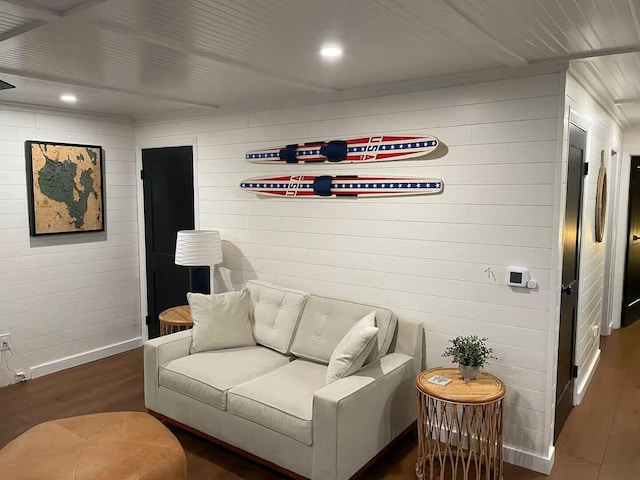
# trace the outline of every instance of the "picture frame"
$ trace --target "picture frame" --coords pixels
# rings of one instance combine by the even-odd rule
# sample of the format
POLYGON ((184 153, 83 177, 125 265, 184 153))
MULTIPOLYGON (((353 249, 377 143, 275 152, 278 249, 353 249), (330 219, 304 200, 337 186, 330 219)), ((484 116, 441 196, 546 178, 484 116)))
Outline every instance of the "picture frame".
POLYGON ((35 236, 95 232, 105 231, 105 217, 103 150, 101 146, 58 142, 29 140, 25 142, 26 176, 30 235, 35 236))

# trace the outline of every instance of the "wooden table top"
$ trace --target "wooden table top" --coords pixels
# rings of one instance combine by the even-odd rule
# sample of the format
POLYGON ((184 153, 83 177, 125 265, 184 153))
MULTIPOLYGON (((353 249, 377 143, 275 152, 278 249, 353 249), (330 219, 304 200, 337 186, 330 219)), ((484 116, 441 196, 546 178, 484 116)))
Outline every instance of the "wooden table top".
POLYGON ((416 378, 416 387, 423 393, 431 397, 455 403, 472 404, 481 404, 493 402, 503 398, 506 392, 505 384, 498 378, 486 372, 481 372, 476 380, 465 383, 457 368, 442 367, 427 370, 420 373, 416 378), (426 381, 434 375, 444 376, 452 379, 452 382, 443 387, 428 382, 426 381))
POLYGON ((159 319, 162 323, 180 326, 188 325, 192 325, 192 322, 189 305, 178 306, 169 308, 165 310, 159 314, 159 319))

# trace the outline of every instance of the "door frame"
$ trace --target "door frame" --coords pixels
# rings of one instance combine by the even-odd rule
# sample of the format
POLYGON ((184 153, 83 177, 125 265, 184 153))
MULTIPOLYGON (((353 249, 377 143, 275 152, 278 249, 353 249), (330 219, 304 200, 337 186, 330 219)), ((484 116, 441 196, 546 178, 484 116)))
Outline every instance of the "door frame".
POLYGON ((628 207, 630 179, 631 156, 640 156, 640 143, 624 145, 622 149, 622 155, 618 150, 619 166, 620 164, 617 194, 617 209, 614 214, 615 227, 617 231, 617 235, 612 256, 612 271, 613 281, 611 306, 612 316, 612 328, 617 329, 621 328, 622 307, 624 300, 624 283, 626 275, 626 263, 628 236, 628 221, 629 211, 628 207))
MULTIPOLYGON (((555 242, 552 254, 552 264, 555 268, 550 291, 549 334, 549 351, 556 353, 548 356, 547 383, 548 400, 554 404, 547 410, 545 416, 545 424, 555 428, 555 394, 557 387, 557 375, 561 298, 562 276, 562 262, 564 251, 564 234, 568 168, 569 138, 570 125, 573 124, 587 133, 587 142, 584 154, 585 162, 588 162, 590 150, 589 142, 593 121, 594 120, 578 113, 573 107, 568 106, 563 119, 559 123, 559 139, 560 137, 556 179, 556 203, 554 211, 555 222, 554 231, 555 242)), ((549 458, 553 457, 555 453, 554 442, 554 428, 548 428, 545 433, 545 440, 549 446, 549 458)), ((575 380, 573 388, 573 402, 575 406, 579 403, 578 394, 578 382, 575 380)), ((587 208, 581 208, 581 225, 585 226, 586 212, 587 208)), ((581 203, 584 207, 584 197, 586 192, 585 183, 586 176, 583 176, 583 186, 581 203)), ((584 235, 585 230, 583 227, 580 235, 584 235)), ((574 343, 576 340, 577 330, 574 334, 574 343)), ((579 299, 578 310, 582 306, 579 299)), ((580 262, 578 272, 582 271, 580 262)), ((581 252, 579 263, 583 257, 581 252)), ((584 243, 582 237, 579 242, 584 243)))
POLYGON ((144 199, 143 182, 139 174, 142 169, 142 149, 188 146, 192 146, 193 166, 194 208, 194 225, 197 230, 200 226, 199 217, 199 202, 198 173, 197 166, 198 162, 197 143, 197 137, 172 137, 170 138, 144 140, 136 142, 135 148, 136 160, 135 158, 136 172, 136 188, 138 215, 138 238, 140 301, 141 327, 141 334, 143 343, 148 340, 148 330, 145 320, 148 313, 147 304, 147 284, 146 280, 147 276, 146 261, 144 199))
MULTIPOLYGON (((603 311, 600 329, 600 335, 605 336, 611 335, 613 329, 620 328, 622 297, 616 309, 616 294, 617 276, 619 269, 618 264, 618 254, 621 231, 618 227, 618 216, 620 208, 620 189, 622 178, 623 163, 619 145, 612 145, 609 152, 605 151, 605 156, 609 155, 609 169, 607 173, 608 182, 607 191, 607 209, 605 221, 605 272, 603 298, 603 311)), ((623 269, 626 264, 626 242, 625 245, 625 262, 623 269)))
MULTIPOLYGON (((581 115, 571 108, 567 128, 566 151, 562 161, 568 161, 570 142, 570 129, 572 124, 576 127, 585 132, 586 136, 585 149, 583 153, 583 164, 590 164, 589 160, 591 152, 590 143, 592 120, 581 115)), ((579 289, 582 284, 584 267, 583 262, 584 258, 583 249, 586 232, 585 226, 588 222, 588 217, 589 213, 586 207, 585 200, 588 193, 588 175, 583 174, 580 204, 580 229, 578 243, 580 245, 578 261, 578 281, 579 289)), ((584 296, 580 295, 580 289, 578 294, 573 344, 573 365, 577 365, 579 359, 577 358, 578 352, 578 328, 580 324, 582 308, 584 307, 584 296)), ((577 376, 573 383, 572 402, 574 406, 580 405, 582 397, 581 393, 590 381, 591 375, 589 375, 581 386, 577 376)), ((565 194, 563 198, 566 205, 566 195, 567 188, 566 183, 568 172, 568 163, 563 175, 565 194)), ((558 311, 560 314, 562 301, 562 294, 559 295, 558 311)), ((556 348, 559 348, 559 335, 557 335, 555 341, 556 348)), ((560 267, 560 286, 561 288, 562 270, 560 267)), ((589 165, 590 172, 593 172, 594 165, 589 165)), ((562 229, 564 233, 564 212, 563 214, 562 229)), ((560 248, 564 248, 564 236, 560 248)), ((558 316, 558 329, 560 319, 558 316)), ((562 205, 563 211, 566 206, 562 205)), ((556 357, 556 368, 557 366, 557 355, 556 357)))
POLYGON ((629 231, 631 227, 631 212, 629 208, 629 195, 631 171, 631 157, 640 157, 640 155, 633 155, 633 154, 629 156, 629 165, 628 174, 629 172, 627 191, 626 200, 627 198, 626 219, 626 228, 624 229, 625 235, 624 268, 622 272, 622 301, 620 306, 621 310, 621 316, 620 314, 618 329, 623 327, 622 317, 624 316, 624 312, 626 300, 626 284, 628 269, 627 269, 629 253, 629 231))

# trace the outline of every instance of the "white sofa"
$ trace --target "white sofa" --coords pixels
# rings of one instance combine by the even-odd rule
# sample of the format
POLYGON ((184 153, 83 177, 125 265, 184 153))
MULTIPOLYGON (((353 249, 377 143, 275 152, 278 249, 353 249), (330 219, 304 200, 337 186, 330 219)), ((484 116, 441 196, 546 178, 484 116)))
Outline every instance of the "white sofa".
POLYGON ((191 331, 185 331, 150 340, 144 344, 145 404, 151 413, 237 448, 287 473, 316 480, 347 479, 356 473, 416 420, 416 407, 414 377, 420 369, 423 331, 419 324, 398 320, 394 313, 386 309, 318 296, 258 281, 247 283, 251 299, 251 318, 256 346, 227 349, 190 354, 191 331), (328 361, 335 347, 354 324, 374 309, 376 313, 377 344, 364 367, 353 375, 325 385, 328 361))

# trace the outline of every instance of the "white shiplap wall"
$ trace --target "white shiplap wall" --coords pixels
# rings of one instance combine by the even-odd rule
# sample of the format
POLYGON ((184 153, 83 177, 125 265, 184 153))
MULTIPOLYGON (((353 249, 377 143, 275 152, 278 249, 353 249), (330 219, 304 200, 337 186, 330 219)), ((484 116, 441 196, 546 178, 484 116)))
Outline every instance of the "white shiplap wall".
MULTIPOLYGON (((0 273, 0 333, 10 333, 14 354, 9 365, 16 370, 33 369, 34 376, 100 357, 139 344, 141 328, 140 312, 135 157, 132 121, 63 114, 58 112, 12 107, 0 105, 0 273), (24 140, 39 140, 103 145, 106 194, 106 232, 31 238, 29 234, 24 148, 24 140)), ((0 379, 0 386, 5 384, 14 377, 3 368, 0 379)), ((3 367, 7 356, 5 352, 1 358, 3 367)))
POLYGON ((421 320, 426 329, 426 360, 429 367, 447 363, 441 356, 448 339, 461 334, 488 336, 499 357, 489 368, 509 385, 505 415, 506 443, 513 448, 546 458, 549 452, 548 347, 550 316, 550 287, 558 144, 564 75, 551 74, 310 107, 136 125, 136 141, 144 142, 182 136, 197 137, 200 227, 221 230, 224 243, 224 262, 236 284, 255 277, 319 294, 388 306, 403 317, 421 320), (375 133, 431 133, 449 148, 445 156, 437 159, 354 166, 259 166, 244 161, 245 151, 259 147, 375 133), (367 173, 440 177, 445 181, 444 194, 437 196, 369 200, 301 200, 260 198, 241 191, 237 185, 243 178, 286 171, 328 174, 367 173), (505 266, 528 266, 541 287, 534 291, 513 290, 505 285, 505 266), (485 272, 490 266, 496 279, 485 272))
POLYGON ((622 139, 622 128, 575 79, 572 75, 567 75, 565 116, 573 115, 570 120, 587 130, 587 147, 585 161, 589 163, 589 172, 583 185, 581 256, 580 262, 578 312, 575 361, 578 366, 578 375, 575 402, 580 403, 596 365, 599 354, 600 327, 602 322, 604 297, 608 292, 608 287, 605 283, 605 258, 608 239, 606 235, 602 243, 595 242, 595 217, 597 182, 601 160, 601 153, 604 149, 604 160, 609 176, 608 180, 609 190, 607 223, 612 221, 611 198, 612 184, 610 159, 612 150, 620 151, 622 139))

